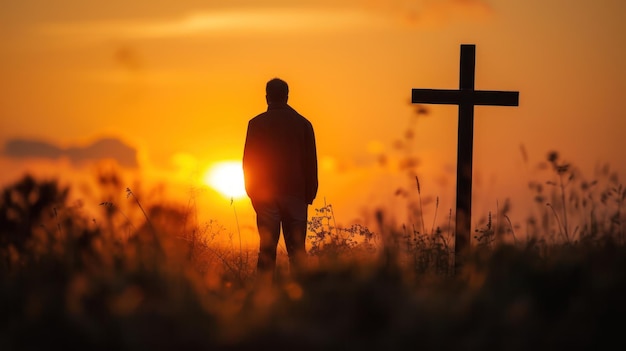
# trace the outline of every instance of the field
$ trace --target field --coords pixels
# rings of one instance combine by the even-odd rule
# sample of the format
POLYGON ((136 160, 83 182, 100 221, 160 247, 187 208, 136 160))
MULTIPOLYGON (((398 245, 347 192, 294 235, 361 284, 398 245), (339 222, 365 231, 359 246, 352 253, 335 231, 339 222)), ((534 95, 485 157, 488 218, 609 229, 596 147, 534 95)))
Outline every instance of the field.
MULTIPOLYGON (((113 176, 99 178, 101 187, 126 193, 128 203, 100 202, 104 220, 98 221, 86 215, 79 206, 67 204, 68 189, 51 180, 40 180, 27 176, 4 189, 0 203, 0 350, 60 349, 111 350, 279 349, 298 350, 492 349, 501 350, 556 349, 622 349, 626 344, 620 334, 626 325, 626 269, 625 223, 622 213, 626 193, 617 176, 605 168, 591 181, 582 180, 573 167, 560 163, 557 153, 550 153, 546 163, 554 178, 529 183, 539 210, 521 226, 512 224, 505 205, 496 213, 487 213, 475 231, 471 250, 461 271, 453 272, 453 237, 450 212, 431 228, 422 221, 394 226, 385 221, 387 214, 380 212, 372 219, 375 229, 359 225, 339 227, 334 222, 331 203, 312 212, 308 242, 309 268, 297 276, 287 274, 283 253, 274 285, 268 286, 255 281, 256 252, 238 246, 237 233, 225 233, 218 220, 196 224, 185 206, 147 203, 113 176)), ((411 218, 421 218, 419 186, 411 218)))

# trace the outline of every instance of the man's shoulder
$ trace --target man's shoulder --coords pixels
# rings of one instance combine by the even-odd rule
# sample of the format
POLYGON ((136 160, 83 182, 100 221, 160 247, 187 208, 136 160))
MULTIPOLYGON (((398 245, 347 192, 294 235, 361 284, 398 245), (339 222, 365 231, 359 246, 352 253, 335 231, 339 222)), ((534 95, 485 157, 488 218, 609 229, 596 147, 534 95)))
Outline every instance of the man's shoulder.
POLYGON ((292 114, 297 118, 299 119, 304 123, 308 125, 311 125, 311 123, 306 117, 301 114, 296 110, 290 106, 289 105, 289 109, 292 114))
POLYGON ((279 109, 271 109, 263 112, 257 115, 250 119, 250 122, 258 122, 262 120, 275 118, 286 117, 291 117, 306 123, 306 124, 310 124, 309 120, 297 111, 290 106, 287 106, 287 108, 279 109))
POLYGON ((292 108, 286 109, 272 109, 261 113, 251 118, 248 123, 248 133, 268 133, 271 135, 279 135, 282 133, 303 133, 307 135, 314 135, 314 131, 313 124, 305 117, 292 108))
POLYGON ((249 120, 249 123, 255 123, 265 118, 267 114, 267 111, 265 111, 253 117, 249 120))

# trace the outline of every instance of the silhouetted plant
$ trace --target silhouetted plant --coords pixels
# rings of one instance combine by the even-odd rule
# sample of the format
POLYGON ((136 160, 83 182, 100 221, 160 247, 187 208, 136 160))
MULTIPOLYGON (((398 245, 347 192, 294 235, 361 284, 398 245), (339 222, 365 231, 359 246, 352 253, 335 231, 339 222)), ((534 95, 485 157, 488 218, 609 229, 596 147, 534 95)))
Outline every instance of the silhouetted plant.
POLYGON ((55 225, 60 231, 60 225, 57 208, 64 208, 70 191, 69 187, 61 187, 56 180, 36 180, 32 175, 26 175, 21 179, 5 188, 0 199, 0 248, 5 250, 12 247, 21 253, 26 250, 29 242, 40 228, 45 227, 50 224, 51 220, 56 221, 55 225))
POLYGON ((346 228, 337 226, 332 207, 332 205, 325 202, 323 207, 315 209, 316 215, 312 216, 308 224, 308 230, 312 233, 308 235, 310 246, 308 250, 309 255, 314 256, 324 261, 328 261, 338 263, 343 260, 347 260, 357 258, 363 254, 372 254, 378 250, 376 243, 376 238, 375 234, 362 224, 354 224, 346 228))
MULTIPOLYGON (((568 163, 561 161, 558 152, 549 152, 547 158, 549 168, 556 176, 556 180, 548 180, 544 184, 548 185, 547 190, 541 182, 531 181, 528 186, 535 192, 535 202, 539 205, 540 213, 539 218, 529 218, 527 222, 528 232, 527 237, 535 238, 539 241, 562 242, 569 243, 581 241, 593 241, 610 239, 623 242, 622 236, 624 224, 620 219, 621 205, 624 197, 624 193, 616 173, 611 172, 609 166, 604 166, 596 172, 595 179, 589 181, 585 179, 577 168, 568 163)), ((545 164, 540 164, 545 170, 545 164)))

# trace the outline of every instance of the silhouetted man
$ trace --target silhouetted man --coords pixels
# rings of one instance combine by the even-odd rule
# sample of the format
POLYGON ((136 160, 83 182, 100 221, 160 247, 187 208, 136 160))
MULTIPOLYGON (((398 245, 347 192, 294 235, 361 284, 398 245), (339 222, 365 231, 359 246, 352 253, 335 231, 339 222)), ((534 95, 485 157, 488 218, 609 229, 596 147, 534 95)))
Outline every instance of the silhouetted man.
POLYGON ((289 88, 286 82, 275 77, 266 83, 266 98, 268 110, 249 120, 243 156, 243 167, 246 190, 257 216, 257 226, 260 238, 260 249, 257 270, 260 275, 273 277, 276 264, 276 253, 280 235, 281 226, 289 258, 289 265, 292 272, 301 266, 306 255, 305 244, 307 225, 307 209, 316 196, 318 187, 317 158, 314 131, 311 123, 287 104, 289 88))

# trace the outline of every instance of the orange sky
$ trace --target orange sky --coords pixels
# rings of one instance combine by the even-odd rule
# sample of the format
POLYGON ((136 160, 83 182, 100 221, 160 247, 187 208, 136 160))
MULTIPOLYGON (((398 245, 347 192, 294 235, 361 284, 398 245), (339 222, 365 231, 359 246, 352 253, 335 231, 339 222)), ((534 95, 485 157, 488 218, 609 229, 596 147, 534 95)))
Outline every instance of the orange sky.
MULTIPOLYGON (((228 1, 226 6, 198 0, 168 2, 111 0, 97 5, 79 0, 22 0, 1 3, 0 22, 0 145, 14 139, 45 141, 63 148, 81 147, 102 137, 116 137, 138 150, 140 171, 134 173, 146 183, 167 182, 169 191, 184 200, 210 163, 241 158, 247 120, 265 109, 264 83, 277 75, 291 84, 290 104, 311 120, 317 136, 320 165, 320 192, 313 209, 332 202, 338 221, 347 223, 358 217, 362 207, 403 206, 393 192, 405 179, 391 166, 382 169, 376 162, 378 153, 394 156, 393 141, 402 137, 414 114, 409 102, 412 88, 458 88, 459 44, 477 44, 476 89, 520 91, 520 107, 478 107, 475 112, 474 191, 475 214, 495 209, 496 202, 515 196, 518 211, 528 204, 527 180, 535 176, 533 168, 552 149, 582 169, 591 178, 597 164, 608 163, 622 174, 626 173, 625 145, 626 107, 622 102, 626 84, 626 24, 623 20, 626 3, 619 0, 573 1, 438 0, 406 1, 297 1, 228 1), (519 149, 522 143, 528 151, 529 165, 525 166, 519 149)), ((424 197, 440 197, 441 214, 454 206, 454 170, 456 159, 456 107, 433 106, 429 115, 418 120, 414 149, 421 162, 418 168, 424 197)), ((14 180, 25 170, 76 177, 92 172, 67 161, 42 161, 0 156, 2 185, 14 180)), ((207 188, 198 197, 201 218, 218 218, 232 228, 234 215, 228 200, 207 188)), ((247 198, 235 202, 239 223, 249 229, 255 219, 247 198)), ((516 219, 524 221, 522 210, 516 219)))

